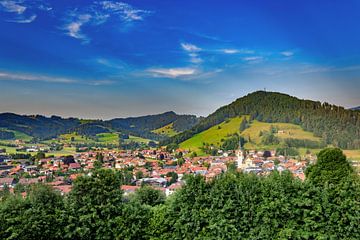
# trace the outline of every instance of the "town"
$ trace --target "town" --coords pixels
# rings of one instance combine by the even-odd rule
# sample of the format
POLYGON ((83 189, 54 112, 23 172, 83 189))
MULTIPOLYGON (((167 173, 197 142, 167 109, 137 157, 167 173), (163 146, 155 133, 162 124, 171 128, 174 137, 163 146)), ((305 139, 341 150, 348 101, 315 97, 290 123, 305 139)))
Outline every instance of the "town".
MULTIPOLYGON (((121 187, 125 195, 131 194, 144 185, 149 185, 163 192, 167 197, 184 185, 184 176, 192 174, 201 175, 210 180, 232 168, 233 170, 260 175, 266 175, 275 170, 281 172, 287 170, 301 180, 305 179, 304 171, 309 164, 315 161, 316 157, 309 154, 306 159, 299 159, 278 155, 275 150, 267 151, 258 151, 252 150, 246 151, 241 149, 224 152, 220 149, 217 156, 190 156, 188 151, 181 149, 175 149, 168 151, 164 148, 137 150, 92 150, 71 155, 46 157, 45 153, 39 152, 30 159, 15 159, 9 155, 4 154, 0 155, 0 190, 8 189, 12 192, 17 191, 25 195, 26 186, 37 183, 43 183, 51 186, 63 195, 71 191, 73 181, 82 174, 91 174, 91 170, 95 168, 107 168, 123 173, 124 179, 121 187)), ((30 156, 23 153, 24 157, 30 156)))

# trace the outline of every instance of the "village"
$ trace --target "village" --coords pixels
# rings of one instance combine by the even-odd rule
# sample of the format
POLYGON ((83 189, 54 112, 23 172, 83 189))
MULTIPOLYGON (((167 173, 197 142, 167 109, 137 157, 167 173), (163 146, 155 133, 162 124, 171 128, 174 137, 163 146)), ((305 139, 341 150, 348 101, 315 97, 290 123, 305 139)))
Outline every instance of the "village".
POLYGON ((54 156, 37 159, 32 162, 22 159, 13 159, 8 155, 0 155, 0 190, 8 189, 13 192, 18 191, 25 195, 26 186, 37 183, 43 183, 51 186, 63 195, 71 191, 73 181, 78 177, 85 174, 90 174, 94 168, 102 168, 113 169, 122 173, 125 178, 121 187, 125 195, 131 194, 144 185, 149 185, 168 196, 183 186, 185 176, 191 174, 199 174, 210 180, 232 168, 233 170, 260 175, 267 175, 276 170, 280 172, 287 170, 291 172, 294 176, 304 181, 305 177, 304 171, 309 164, 316 160, 311 154, 307 160, 300 160, 279 155, 274 151, 245 151, 241 149, 234 151, 220 152, 220 156, 190 156, 186 150, 178 149, 169 153, 164 147, 158 149, 132 150, 112 150, 88 151, 66 156, 54 156))

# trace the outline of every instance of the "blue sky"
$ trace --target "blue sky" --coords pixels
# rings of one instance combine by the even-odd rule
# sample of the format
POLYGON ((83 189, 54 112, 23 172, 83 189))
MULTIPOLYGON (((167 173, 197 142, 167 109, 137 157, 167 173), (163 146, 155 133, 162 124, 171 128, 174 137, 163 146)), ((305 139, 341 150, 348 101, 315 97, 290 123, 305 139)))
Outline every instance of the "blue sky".
POLYGON ((305 0, 299 1, 277 0, 268 1, 252 0, 244 1, 176 0, 83 1, 63 0, 59 1, 41 0, 0 0, 0 112, 70 116, 89 118, 106 118, 143 115, 173 110, 179 113, 188 113, 205 116, 218 108, 250 92, 262 89, 283 92, 299 97, 328 102, 349 107, 360 105, 360 29, 358 25, 360 17, 360 1, 352 0, 345 1, 305 0))

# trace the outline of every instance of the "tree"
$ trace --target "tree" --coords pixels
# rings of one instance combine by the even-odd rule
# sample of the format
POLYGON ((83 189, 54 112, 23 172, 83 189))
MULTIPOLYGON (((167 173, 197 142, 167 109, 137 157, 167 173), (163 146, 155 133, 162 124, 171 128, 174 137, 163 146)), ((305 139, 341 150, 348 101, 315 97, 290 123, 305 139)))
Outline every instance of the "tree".
POLYGON ((150 186, 147 186, 145 185, 135 191, 134 195, 132 200, 141 203, 139 204, 143 204, 151 206, 155 206, 161 204, 165 202, 165 197, 164 193, 159 190, 155 189, 150 186))
POLYGON ((61 217, 64 207, 62 198, 58 192, 56 192, 49 186, 41 184, 31 185, 25 200, 20 194, 11 196, 1 203, 0 212, 0 219, 1 223, 0 230, 0 238, 3 239, 50 239, 58 239, 62 238, 62 231, 63 227, 61 217))
POLYGON ((47 156, 44 155, 46 154, 42 152, 38 152, 35 156, 35 158, 38 160, 43 159, 47 156))
POLYGON ((169 180, 169 185, 173 184, 173 183, 177 182, 178 178, 178 174, 175 172, 168 172, 166 175, 166 177, 171 177, 170 182, 169 180))
POLYGON ((102 162, 101 162, 97 160, 95 162, 94 160, 93 167, 96 169, 102 168, 102 162))
POLYGON ((100 152, 101 153, 97 152, 96 156, 96 160, 102 163, 104 162, 104 157, 102 153, 100 152))
POLYGON ((66 218, 67 225, 65 229, 66 237, 72 239, 114 239, 115 237, 116 217, 121 215, 122 208, 123 204, 122 199, 122 192, 120 188, 121 181, 120 176, 111 170, 105 169, 97 169, 89 176, 81 176, 76 179, 73 185, 73 188, 68 197, 66 203, 67 207, 66 218))
POLYGON ((135 175, 137 180, 141 179, 142 177, 143 179, 143 175, 144 175, 142 171, 137 171, 135 175))
POLYGON ((350 176, 353 175, 354 171, 352 167, 341 150, 337 148, 328 148, 319 152, 317 156, 317 163, 307 168, 306 172, 306 176, 308 180, 316 184, 322 185, 325 184, 337 184, 345 180, 350 176))
POLYGON ((239 129, 241 133, 242 132, 248 127, 248 123, 246 118, 245 116, 241 122, 240 127, 239 129))

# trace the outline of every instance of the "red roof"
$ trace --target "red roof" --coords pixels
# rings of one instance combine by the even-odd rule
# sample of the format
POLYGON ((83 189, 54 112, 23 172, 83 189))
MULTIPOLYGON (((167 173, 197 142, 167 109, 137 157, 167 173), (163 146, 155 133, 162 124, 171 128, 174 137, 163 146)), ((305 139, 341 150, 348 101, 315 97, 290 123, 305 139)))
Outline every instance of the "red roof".
POLYGON ((69 165, 69 169, 77 169, 81 168, 81 165, 78 163, 70 163, 69 165))

